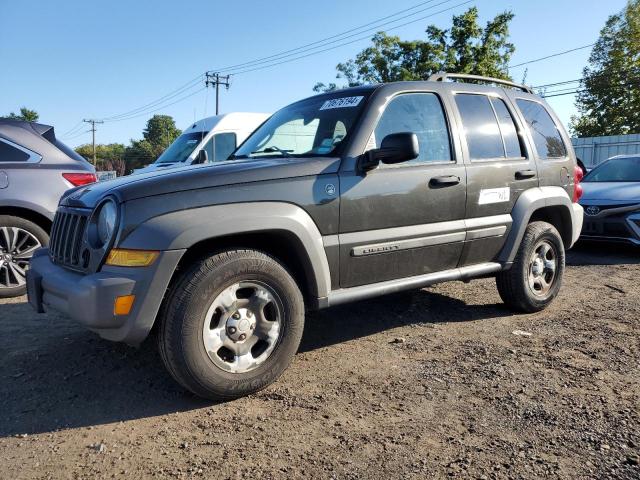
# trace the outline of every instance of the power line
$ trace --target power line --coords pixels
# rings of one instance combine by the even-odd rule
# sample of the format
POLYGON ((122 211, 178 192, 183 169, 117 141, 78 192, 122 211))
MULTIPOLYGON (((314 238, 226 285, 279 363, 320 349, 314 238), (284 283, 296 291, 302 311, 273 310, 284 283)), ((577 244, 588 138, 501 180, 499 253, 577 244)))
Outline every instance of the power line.
MULTIPOLYGON (((423 12, 444 4, 449 3, 454 0, 445 0, 441 2, 387 22, 385 20, 396 16, 424 5, 435 2, 437 0, 429 0, 387 16, 368 23, 302 46, 264 57, 258 58, 248 62, 212 69, 213 70, 226 72, 255 66, 280 60, 334 44, 364 33, 374 31, 382 27, 416 15, 423 12), (375 24, 379 24, 372 28, 364 28, 375 24), (359 30, 363 30, 356 33, 351 33, 359 30)), ((426 17, 415 20, 420 21, 426 17)))
MULTIPOLYGON (((357 38, 348 42, 346 42, 323 49, 289 59, 254 68, 245 69, 238 71, 233 71, 227 73, 236 75, 269 68, 294 61, 305 58, 322 53, 361 41, 369 39, 369 35, 357 38)), ((394 30, 426 19, 454 9, 473 2, 475 0, 468 0, 428 15, 424 16, 405 23, 388 28, 387 31, 394 30)))
POLYGON ((515 68, 549 59, 564 55, 570 53, 589 48, 594 46, 596 44, 594 43, 587 45, 560 52, 543 57, 514 65, 507 66, 509 68, 515 68))
POLYGON ((151 114, 163 109, 181 102, 201 92, 207 88, 203 87, 170 103, 166 104, 160 105, 150 110, 141 112, 135 115, 129 116, 124 118, 120 118, 112 120, 105 120, 105 122, 110 123, 118 122, 132 119, 151 114))
MULTIPOLYGON (((103 121, 116 121, 134 118, 146 113, 151 109, 157 109, 166 107, 166 101, 174 98, 191 89, 202 81, 203 74, 201 74, 176 89, 161 97, 153 101, 131 110, 102 118, 103 121)), ((294 52, 302 53, 302 50, 310 46, 322 44, 329 40, 343 36, 348 33, 362 29, 371 25, 378 24, 384 20, 395 17, 403 13, 410 11, 427 4, 432 3, 437 0, 428 0, 368 23, 333 36, 276 54, 235 65, 225 67, 225 69, 254 65, 258 62, 263 63, 267 60, 283 58, 283 54, 294 52)), ((388 23, 392 23, 419 13, 427 9, 422 9, 404 17, 398 18, 388 23)), ((446 0, 445 3, 453 0, 446 0)), ((220 71, 223 69, 216 69, 215 70, 220 71)))
MULTIPOLYGON (((287 50, 265 57, 258 58, 251 61, 224 67, 215 70, 220 70, 225 71, 234 68, 242 67, 256 62, 281 56, 281 55, 293 52, 334 39, 355 31, 360 30, 366 27, 409 11, 424 5, 434 2, 436 0, 428 0, 386 16, 360 26, 349 29, 345 31, 317 41, 312 42, 302 46, 287 50)), ((412 14, 416 14, 425 10, 421 10, 412 14)))
POLYGON ((126 112, 102 118, 102 120, 111 121, 139 113, 150 108, 154 108, 179 95, 197 86, 201 82, 203 75, 201 74, 180 87, 154 101, 126 112))
POLYGON ((81 127, 83 126, 83 123, 81 119, 79 122, 75 124, 72 128, 65 132, 61 134, 61 137, 65 137, 74 133, 81 127))

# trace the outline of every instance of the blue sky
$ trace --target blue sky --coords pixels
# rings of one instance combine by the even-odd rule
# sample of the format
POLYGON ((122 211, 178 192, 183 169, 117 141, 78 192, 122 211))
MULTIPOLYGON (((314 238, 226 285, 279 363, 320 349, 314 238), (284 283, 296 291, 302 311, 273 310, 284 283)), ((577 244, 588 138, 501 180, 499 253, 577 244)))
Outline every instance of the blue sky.
MULTIPOLYGON (((58 135, 73 131, 63 140, 74 146, 90 141, 90 135, 77 125, 82 118, 102 118, 121 114, 148 104, 186 84, 204 71, 246 62, 304 45, 379 19, 422 2, 418 0, 326 0, 320 3, 288 0, 242 1, 193 0, 186 2, 162 0, 86 0, 30 1, 0 0, 0 114, 16 111, 23 105, 38 110, 42 122, 54 125, 58 135)), ((388 32, 406 39, 422 38, 427 24, 449 27, 452 15, 476 4, 484 21, 505 10, 512 10, 517 15, 511 25, 511 38, 517 49, 512 65, 595 42, 607 17, 623 8, 626 0, 593 1, 567 0, 507 1, 479 0, 451 9, 465 0, 434 0, 418 9, 432 8, 391 26, 446 9, 450 10, 388 32)), ((273 111, 293 101, 311 95, 314 83, 334 80, 336 64, 352 57, 369 43, 366 39, 328 51, 274 67, 235 75, 230 90, 221 92, 221 111, 273 111)), ((529 65, 528 84, 537 85, 578 79, 591 51, 587 49, 529 65)), ((163 103, 171 103, 195 92, 193 96, 155 112, 172 115, 181 129, 195 119, 214 113, 214 92, 198 91, 201 86, 195 85, 163 103)), ((139 137, 152 112, 122 121, 112 121, 98 126, 98 143, 125 142, 139 137)), ((572 95, 548 99, 566 123, 574 111, 572 95)), ((514 79, 522 80, 525 67, 512 70, 514 79)), ((366 31, 345 41, 370 36, 366 31)))

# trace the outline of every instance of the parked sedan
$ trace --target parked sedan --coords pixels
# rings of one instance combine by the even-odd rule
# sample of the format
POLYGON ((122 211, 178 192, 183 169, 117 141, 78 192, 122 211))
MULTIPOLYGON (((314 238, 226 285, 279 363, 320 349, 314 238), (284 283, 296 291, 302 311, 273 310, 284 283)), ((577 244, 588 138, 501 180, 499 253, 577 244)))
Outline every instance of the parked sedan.
POLYGON ((602 163, 585 176, 582 183, 584 193, 580 201, 584 209, 584 219, 581 239, 588 240, 594 240, 617 241, 640 245, 640 155, 634 156, 620 156, 614 157, 602 163))

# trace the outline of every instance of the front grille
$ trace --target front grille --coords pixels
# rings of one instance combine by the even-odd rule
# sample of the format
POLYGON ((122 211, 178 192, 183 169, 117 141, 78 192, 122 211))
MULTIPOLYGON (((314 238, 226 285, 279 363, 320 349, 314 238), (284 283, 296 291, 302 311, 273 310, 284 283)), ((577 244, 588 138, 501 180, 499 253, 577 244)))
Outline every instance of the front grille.
POLYGON ((83 236, 88 220, 89 215, 78 211, 72 211, 58 210, 55 216, 52 228, 49 248, 52 261, 56 263, 74 268, 83 268, 83 263, 80 252, 83 241, 83 236))
POLYGON ((623 220, 618 221, 584 221, 582 233, 585 235, 618 238, 628 238, 634 236, 623 220))

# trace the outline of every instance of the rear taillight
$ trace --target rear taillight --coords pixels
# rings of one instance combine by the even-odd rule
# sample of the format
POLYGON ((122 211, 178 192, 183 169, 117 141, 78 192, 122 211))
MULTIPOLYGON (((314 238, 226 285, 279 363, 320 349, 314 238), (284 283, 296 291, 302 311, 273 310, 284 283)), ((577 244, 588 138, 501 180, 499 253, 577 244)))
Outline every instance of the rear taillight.
POLYGON ((574 168, 574 187, 573 202, 576 203, 579 201, 583 194, 583 188, 580 184, 584 176, 584 172, 577 164, 574 168))
POLYGON ((81 186, 97 182, 97 176, 93 173, 63 173, 62 176, 69 182, 74 186, 81 186))

